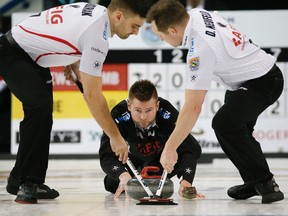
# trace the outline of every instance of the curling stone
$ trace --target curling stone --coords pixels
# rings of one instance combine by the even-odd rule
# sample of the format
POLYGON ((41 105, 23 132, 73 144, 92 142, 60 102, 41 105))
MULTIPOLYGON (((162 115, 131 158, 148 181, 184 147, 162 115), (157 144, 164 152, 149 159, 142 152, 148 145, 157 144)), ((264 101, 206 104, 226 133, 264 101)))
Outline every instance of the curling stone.
MULTIPOLYGON (((155 172, 159 171, 159 168, 154 166, 148 166, 143 168, 140 174, 149 188, 152 192, 155 195, 158 188, 161 177, 162 176, 154 175, 148 175, 148 172, 155 172)), ((142 186, 136 178, 132 178, 127 182, 126 191, 131 198, 137 200, 148 196, 142 186)), ((174 185, 171 179, 167 178, 166 178, 161 195, 162 198, 168 198, 172 196, 174 192, 174 185)))

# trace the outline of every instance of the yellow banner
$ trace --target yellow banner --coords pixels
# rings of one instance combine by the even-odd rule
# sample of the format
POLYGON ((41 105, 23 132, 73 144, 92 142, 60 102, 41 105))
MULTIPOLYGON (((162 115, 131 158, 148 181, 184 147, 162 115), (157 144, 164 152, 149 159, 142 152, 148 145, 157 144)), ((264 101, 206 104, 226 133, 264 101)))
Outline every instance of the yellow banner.
MULTIPOLYGON (((54 97, 53 106, 53 115, 54 119, 80 118, 92 118, 92 116, 81 93, 77 91, 55 91, 53 97, 54 97)), ((102 91, 107 101, 110 110, 118 103, 122 100, 128 97, 128 91, 102 91)), ((23 112, 22 105, 18 99, 13 95, 12 98, 12 119, 23 119, 23 112)))

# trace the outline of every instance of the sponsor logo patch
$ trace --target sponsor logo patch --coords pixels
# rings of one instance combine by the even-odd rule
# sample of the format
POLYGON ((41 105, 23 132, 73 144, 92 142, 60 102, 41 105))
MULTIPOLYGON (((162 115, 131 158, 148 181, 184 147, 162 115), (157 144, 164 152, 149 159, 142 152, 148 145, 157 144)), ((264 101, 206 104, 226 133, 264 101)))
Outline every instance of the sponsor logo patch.
POLYGON ((116 122, 118 123, 124 121, 129 121, 131 116, 129 113, 130 112, 124 112, 126 113, 122 114, 123 115, 115 119, 116 122))
POLYGON ((98 61, 94 61, 93 64, 93 68, 95 69, 99 69, 101 67, 101 63, 98 61))
POLYGON ((165 119, 169 119, 171 116, 170 115, 171 113, 166 110, 162 110, 164 109, 162 107, 159 111, 160 115, 165 119))
POLYGON ((191 58, 189 61, 189 68, 191 71, 195 71, 199 69, 199 63, 200 65, 199 58, 200 57, 194 57, 196 58, 191 58))

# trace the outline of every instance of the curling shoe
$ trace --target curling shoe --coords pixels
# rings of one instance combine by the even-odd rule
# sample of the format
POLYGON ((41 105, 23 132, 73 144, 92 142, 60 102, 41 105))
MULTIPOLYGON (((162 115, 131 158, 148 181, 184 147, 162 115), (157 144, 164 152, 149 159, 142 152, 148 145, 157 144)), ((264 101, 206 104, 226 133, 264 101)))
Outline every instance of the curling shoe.
POLYGON ((237 185, 229 188, 227 192, 228 196, 237 200, 247 199, 251 197, 259 195, 255 189, 254 185, 244 184, 242 185, 237 185))
POLYGON ((262 196, 262 203, 265 204, 274 202, 279 201, 284 199, 284 195, 280 190, 278 185, 275 181, 273 177, 271 180, 264 182, 259 183, 255 185, 255 188, 258 193, 262 196))
POLYGON ((30 182, 25 182, 21 184, 20 183, 19 191, 18 189, 16 200, 15 198, 15 202, 26 204, 36 204, 37 202, 37 192, 38 184, 30 182))
MULTIPOLYGON (((53 189, 51 189, 46 185, 42 183, 43 184, 38 184, 37 193, 37 198, 40 199, 54 199, 58 197, 59 196, 59 192, 53 189)), ((19 189, 19 182, 17 179, 10 175, 8 178, 6 189, 7 192, 13 195, 17 195, 17 193, 19 189)))

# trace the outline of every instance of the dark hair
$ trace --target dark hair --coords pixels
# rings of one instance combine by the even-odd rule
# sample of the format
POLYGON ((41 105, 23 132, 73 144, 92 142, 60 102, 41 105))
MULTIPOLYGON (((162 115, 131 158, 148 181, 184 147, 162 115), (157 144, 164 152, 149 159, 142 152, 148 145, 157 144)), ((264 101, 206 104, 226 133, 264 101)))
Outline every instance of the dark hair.
POLYGON ((137 81, 130 87, 129 92, 129 100, 133 100, 135 98, 142 102, 148 101, 152 98, 154 98, 158 100, 158 94, 154 84, 151 81, 147 80, 141 80, 137 81))
POLYGON ((121 9, 128 12, 128 13, 130 12, 134 14, 138 15, 143 18, 146 18, 147 12, 156 1, 157 0, 111 0, 111 1, 107 8, 112 11, 114 11, 120 9, 121 9))
POLYGON ((146 21, 150 24, 154 20, 158 30, 158 31, 165 32, 166 32, 168 28, 172 25, 180 24, 184 22, 187 17, 189 16, 186 9, 184 7, 178 0, 159 0, 157 3, 152 6, 147 15, 147 17, 146 21))

